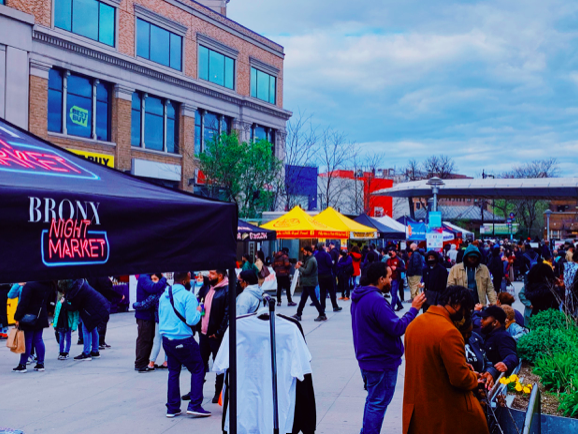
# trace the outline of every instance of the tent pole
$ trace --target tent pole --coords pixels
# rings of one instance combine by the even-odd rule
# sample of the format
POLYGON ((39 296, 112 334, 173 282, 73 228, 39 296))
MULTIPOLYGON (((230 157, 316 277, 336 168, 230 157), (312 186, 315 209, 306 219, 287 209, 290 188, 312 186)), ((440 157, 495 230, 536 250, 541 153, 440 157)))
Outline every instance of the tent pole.
POLYGON ((229 359, 229 405, 228 409, 229 419, 229 434, 237 434, 237 357, 236 346, 237 342, 236 325, 236 284, 237 280, 235 267, 234 268, 229 269, 229 359))

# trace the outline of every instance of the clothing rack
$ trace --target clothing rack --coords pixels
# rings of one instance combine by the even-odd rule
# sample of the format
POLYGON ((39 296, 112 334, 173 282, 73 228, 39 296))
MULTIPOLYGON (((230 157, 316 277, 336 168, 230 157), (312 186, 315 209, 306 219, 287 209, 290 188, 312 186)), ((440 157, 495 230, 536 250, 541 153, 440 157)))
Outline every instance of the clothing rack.
POLYGON ((263 297, 269 308, 269 317, 271 345, 271 364, 272 382, 273 402, 274 434, 280 434, 279 424, 278 403, 277 369, 276 352, 275 315, 276 300, 268 295, 264 295, 263 297))

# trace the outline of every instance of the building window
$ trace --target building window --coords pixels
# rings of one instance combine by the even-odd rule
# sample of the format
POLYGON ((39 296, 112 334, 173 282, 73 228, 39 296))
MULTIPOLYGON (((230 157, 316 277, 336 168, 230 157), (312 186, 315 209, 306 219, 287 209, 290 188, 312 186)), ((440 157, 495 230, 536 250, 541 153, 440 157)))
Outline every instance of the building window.
POLYGON ((199 46, 199 58, 198 62, 199 72, 199 78, 226 87, 230 89, 234 89, 235 66, 235 60, 222 54, 203 46, 199 46))
POLYGON ((216 136, 223 134, 230 134, 232 126, 232 118, 204 110, 198 109, 195 115, 195 156, 203 152, 204 152, 207 141, 211 141, 216 136))
POLYGON ((142 148, 171 153, 179 153, 178 144, 177 109, 176 104, 169 100, 151 96, 144 93, 134 92, 132 98, 131 121, 131 145, 142 148))
POLYGON ((276 77, 259 70, 255 68, 251 67, 251 96, 273 104, 276 104, 276 77))
POLYGON ((115 8, 99 1, 95 0, 55 0, 55 27, 63 29, 111 46, 115 46, 115 8))
POLYGON ((265 140, 272 144, 271 150, 273 155, 275 155, 275 130, 272 128, 261 126, 254 123, 251 130, 251 140, 256 141, 265 140))
POLYGON ((182 70, 182 37, 141 19, 137 17, 137 55, 144 58, 180 71, 182 70))
POLYGON ((106 83, 58 69, 51 69, 49 73, 48 106, 48 131, 105 141, 110 141, 110 85, 106 83))

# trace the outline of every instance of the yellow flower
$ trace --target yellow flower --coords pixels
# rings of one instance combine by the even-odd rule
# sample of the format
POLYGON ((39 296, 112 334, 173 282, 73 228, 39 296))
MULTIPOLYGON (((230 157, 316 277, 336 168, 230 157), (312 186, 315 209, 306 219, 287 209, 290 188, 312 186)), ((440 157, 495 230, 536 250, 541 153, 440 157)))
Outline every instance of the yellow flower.
POLYGON ((524 387, 523 390, 523 392, 527 394, 531 393, 532 389, 531 387, 524 387))
POLYGON ((503 377, 500 379, 500 383, 504 385, 506 385, 510 383, 511 381, 507 378, 503 377))
POLYGON ((518 382, 519 380, 518 376, 514 374, 509 377, 510 382, 518 382))
POLYGON ((517 383, 515 387, 515 390, 519 392, 523 390, 523 386, 519 383, 517 383))

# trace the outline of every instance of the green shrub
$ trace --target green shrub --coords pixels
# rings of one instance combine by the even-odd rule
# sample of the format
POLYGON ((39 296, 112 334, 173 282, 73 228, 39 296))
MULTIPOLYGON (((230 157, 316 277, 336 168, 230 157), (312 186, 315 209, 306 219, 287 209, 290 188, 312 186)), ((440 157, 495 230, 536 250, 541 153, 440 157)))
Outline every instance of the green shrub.
POLYGON ((548 309, 550 310, 543 311, 531 317, 528 327, 533 330, 538 328, 557 329, 564 329, 568 328, 568 322, 566 317, 564 313, 558 310, 552 309, 548 309))
POLYGON ((560 395, 560 403, 559 410, 563 411, 564 415, 568 417, 578 418, 578 376, 575 376, 572 382, 572 387, 565 393, 560 395))
POLYGON ((521 337, 517 344, 518 355, 523 359, 528 361, 534 363, 540 355, 551 357, 556 354, 561 353, 569 353, 578 354, 578 342, 577 340, 575 330, 557 329, 538 328, 532 330, 527 334, 521 337))
POLYGON ((541 382, 546 389, 562 392, 571 387, 571 382, 573 377, 578 375, 578 365, 576 365, 576 360, 577 354, 569 352, 570 353, 557 353, 552 356, 542 355, 537 358, 535 363, 534 374, 541 376, 541 382))

